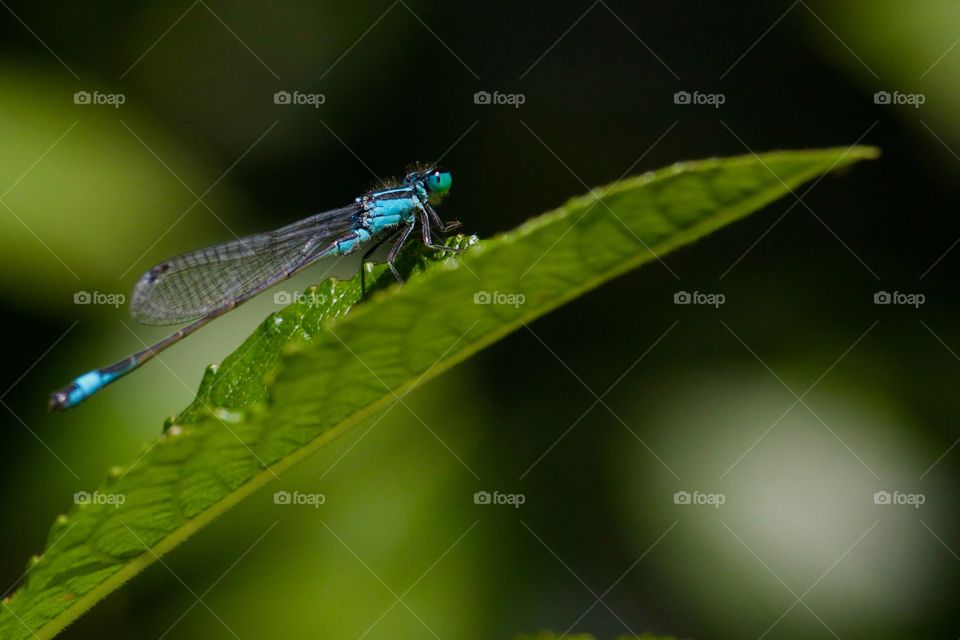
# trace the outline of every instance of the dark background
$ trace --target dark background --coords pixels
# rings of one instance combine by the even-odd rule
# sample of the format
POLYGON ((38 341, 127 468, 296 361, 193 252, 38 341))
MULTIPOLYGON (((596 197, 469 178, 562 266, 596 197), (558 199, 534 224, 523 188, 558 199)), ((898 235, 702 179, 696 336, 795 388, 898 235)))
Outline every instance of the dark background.
MULTIPOLYGON (((441 210, 483 238, 508 229, 592 187, 682 160, 791 148, 876 144, 884 156, 779 201, 766 210, 583 297, 506 339, 411 396, 409 406, 361 426, 274 484, 273 488, 325 494, 321 509, 274 506, 270 490, 256 494, 97 606, 62 637, 168 637, 495 638, 543 628, 593 632, 601 638, 642 631, 696 638, 957 637, 960 625, 954 603, 960 581, 955 385, 960 369, 956 280, 960 265, 958 205, 960 6, 944 1, 700 2, 265 3, 8 2, 0 12, 0 309, 6 337, 0 387, 3 422, 0 587, 13 586, 76 490, 95 488, 110 465, 128 463, 191 398, 206 363, 222 360, 274 306, 270 293, 225 317, 72 413, 46 414, 46 394, 82 371, 111 361, 166 333, 133 324, 123 306, 73 304, 77 291, 127 295, 140 273, 161 259, 203 245, 274 227, 349 201, 381 176, 400 174, 411 161, 440 159, 454 174, 454 189, 441 210), (723 293, 722 308, 674 305, 677 291, 723 293), (524 494, 523 507, 474 505, 478 490, 524 494), (674 504, 676 491, 723 494, 721 508, 674 504), (876 490, 924 495, 922 507, 874 504, 876 490), (722 107, 674 104, 676 91, 724 94, 722 107), (924 294, 921 307, 873 304, 878 291, 924 294), (877 90, 924 95, 920 108, 874 103, 877 90), (324 94, 323 106, 274 104, 276 91, 324 94), (76 91, 124 94, 122 106, 74 104, 76 91), (474 104, 477 91, 523 94, 523 106, 474 104)), ((319 265, 287 289, 318 281, 330 265, 319 265)))

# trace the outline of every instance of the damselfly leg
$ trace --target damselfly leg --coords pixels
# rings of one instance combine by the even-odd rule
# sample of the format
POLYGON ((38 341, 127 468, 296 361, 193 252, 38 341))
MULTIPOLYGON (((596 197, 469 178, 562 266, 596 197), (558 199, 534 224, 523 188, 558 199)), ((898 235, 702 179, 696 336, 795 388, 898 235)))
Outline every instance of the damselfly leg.
MULTIPOLYGON (((428 204, 421 209, 419 214, 422 234, 422 241, 423 245, 430 249, 443 251, 447 251, 453 253, 460 253, 464 249, 457 247, 453 247, 441 244, 434 244, 431 232, 431 217, 435 217, 434 220, 439 221, 442 231, 446 231, 450 224, 445 224, 428 204)), ((452 222, 459 226, 459 222, 453 220, 452 222)))
POLYGON ((441 232, 446 233, 460 227, 461 223, 456 219, 444 222, 434 208, 428 203, 425 206, 430 216, 430 217, 440 230, 441 232))
POLYGON ((396 259, 414 228, 414 224, 407 224, 401 230, 399 239, 391 248, 386 259, 386 263, 390 269, 395 278, 402 284, 404 281, 394 264, 396 259))

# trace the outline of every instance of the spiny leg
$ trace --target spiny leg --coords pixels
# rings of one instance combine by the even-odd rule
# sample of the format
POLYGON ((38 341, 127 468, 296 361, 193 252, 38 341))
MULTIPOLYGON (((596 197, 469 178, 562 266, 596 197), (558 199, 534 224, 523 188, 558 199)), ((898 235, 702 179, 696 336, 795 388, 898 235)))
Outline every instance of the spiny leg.
POLYGON ((386 259, 386 263, 397 280, 402 284, 404 281, 396 268, 394 262, 400 251, 406 242, 414 228, 414 224, 411 222, 402 228, 400 232, 400 236, 396 243, 391 247, 386 259))
POLYGON ((361 279, 361 297, 365 296, 365 265, 369 257, 382 245, 391 238, 395 236, 397 232, 395 231, 385 235, 374 243, 361 257, 360 271, 361 279))
POLYGON ((448 222, 444 222, 434 208, 429 203, 425 203, 425 207, 433 221, 442 232, 446 233, 460 227, 461 223, 457 220, 452 220, 448 222))
MULTIPOLYGON (((446 245, 434 243, 432 237, 430 230, 430 221, 429 216, 436 215, 434 210, 433 214, 428 213, 428 208, 420 208, 420 217, 422 236, 422 241, 423 245, 430 249, 458 253, 464 250, 457 247, 451 247, 446 245)), ((432 212, 433 209, 427 205, 432 212)))

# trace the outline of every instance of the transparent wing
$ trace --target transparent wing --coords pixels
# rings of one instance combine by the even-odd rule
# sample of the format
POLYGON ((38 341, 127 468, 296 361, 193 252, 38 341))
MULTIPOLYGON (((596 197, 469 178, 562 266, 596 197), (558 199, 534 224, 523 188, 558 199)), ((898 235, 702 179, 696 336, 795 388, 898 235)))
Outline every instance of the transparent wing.
POLYGON ((318 214, 273 231, 254 235, 187 253, 158 264, 142 275, 134 288, 130 310, 134 319, 144 324, 157 325, 177 324, 199 318, 235 302, 250 292, 282 280, 318 257, 337 239, 355 226, 360 212, 359 204, 318 214))

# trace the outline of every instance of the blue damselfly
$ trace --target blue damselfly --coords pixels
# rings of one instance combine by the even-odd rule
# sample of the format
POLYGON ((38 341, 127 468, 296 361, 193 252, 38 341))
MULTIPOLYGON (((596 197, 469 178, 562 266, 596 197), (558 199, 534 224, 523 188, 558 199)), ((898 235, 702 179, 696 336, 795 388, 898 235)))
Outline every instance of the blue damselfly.
POLYGON ((275 284, 288 278, 324 257, 348 255, 369 242, 370 246, 361 260, 361 291, 365 292, 363 264, 378 247, 395 238, 385 262, 398 280, 403 281, 393 262, 415 229, 419 227, 423 244, 429 248, 453 251, 457 250, 434 242, 432 231, 446 232, 460 225, 456 221, 444 222, 433 208, 451 189, 451 173, 431 168, 412 171, 403 181, 386 185, 357 197, 351 205, 317 214, 271 232, 258 234, 187 253, 156 265, 141 276, 133 291, 130 308, 132 317, 140 323, 151 325, 189 324, 155 344, 110 366, 85 373, 51 395, 49 405, 52 410, 63 410, 75 406, 112 382, 126 375, 181 339, 275 284))

